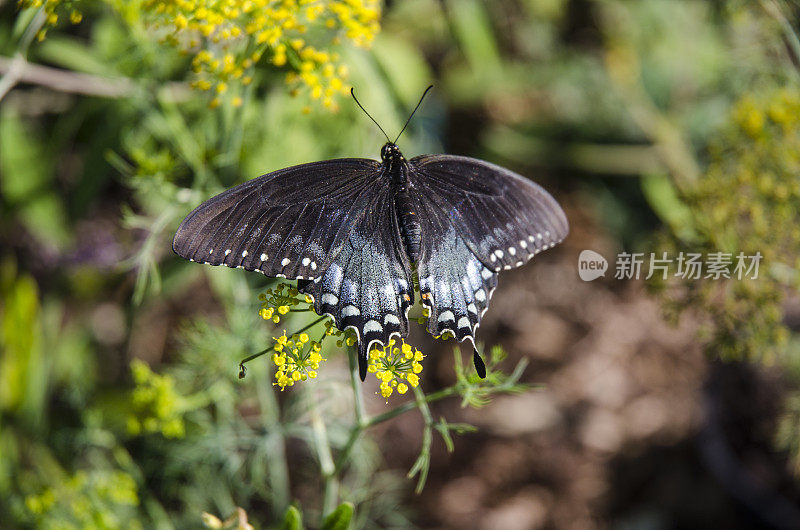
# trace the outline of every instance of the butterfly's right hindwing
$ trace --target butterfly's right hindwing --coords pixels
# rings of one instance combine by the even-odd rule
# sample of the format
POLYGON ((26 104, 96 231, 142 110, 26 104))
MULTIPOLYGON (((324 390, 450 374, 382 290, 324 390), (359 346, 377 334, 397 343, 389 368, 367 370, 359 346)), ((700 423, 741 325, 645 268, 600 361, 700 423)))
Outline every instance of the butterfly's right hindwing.
POLYGON ((478 326, 497 284, 497 274, 484 265, 471 251, 448 218, 441 215, 429 200, 418 197, 418 209, 422 227, 422 247, 420 259, 418 263, 419 285, 422 303, 429 310, 428 331, 436 337, 449 330, 458 341, 469 340, 474 347, 474 337, 478 326))
POLYGON ((365 192, 377 185, 380 175, 379 162, 363 159, 339 159, 296 166, 271 173, 232 188, 206 201, 189 214, 181 224, 173 240, 173 249, 179 256, 199 262, 258 271, 268 276, 313 279, 321 275, 343 244, 353 227, 364 214, 365 192))

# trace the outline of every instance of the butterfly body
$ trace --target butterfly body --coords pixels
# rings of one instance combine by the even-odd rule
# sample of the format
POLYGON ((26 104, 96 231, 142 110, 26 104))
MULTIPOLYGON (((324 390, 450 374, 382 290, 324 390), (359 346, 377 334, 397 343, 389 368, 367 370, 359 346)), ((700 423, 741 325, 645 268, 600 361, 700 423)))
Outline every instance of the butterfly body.
POLYGON ((412 264, 418 262, 421 240, 422 228, 415 211, 415 205, 408 176, 409 172, 408 164, 397 146, 393 143, 389 142, 383 146, 381 153, 382 163, 395 191, 394 200, 395 211, 399 222, 399 226, 406 253, 412 264))
MULTIPOLYGON (((366 375, 367 353, 375 344, 386 345, 391 337, 407 337, 409 330, 407 313, 415 299, 413 272, 418 274, 420 300, 428 313, 428 329, 435 337, 450 332, 457 340, 474 342, 475 333, 497 283, 498 272, 522 265, 536 254, 559 243, 568 233, 567 219, 556 201, 538 185, 508 170, 477 159, 448 155, 425 155, 406 160, 394 142, 386 142, 381 151, 381 162, 364 159, 336 159, 286 168, 236 186, 200 205, 182 221, 172 244, 176 253, 193 261, 252 270, 271 276, 298 280, 298 288, 313 298, 316 313, 330 316, 339 330, 351 329, 357 334, 361 377, 366 375)), ((486 372, 475 350, 476 369, 486 372)))

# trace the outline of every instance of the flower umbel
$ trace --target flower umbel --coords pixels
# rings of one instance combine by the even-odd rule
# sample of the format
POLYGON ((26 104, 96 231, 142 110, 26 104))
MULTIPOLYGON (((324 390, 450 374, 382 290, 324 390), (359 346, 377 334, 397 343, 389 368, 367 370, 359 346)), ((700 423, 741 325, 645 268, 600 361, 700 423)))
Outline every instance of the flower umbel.
POLYGON ((310 339, 307 333, 294 334, 287 338, 285 330, 284 334, 274 339, 276 343, 274 347, 275 352, 272 357, 273 362, 277 368, 275 375, 277 381, 275 384, 283 390, 288 386, 293 386, 295 382, 316 378, 318 369, 321 362, 326 360, 321 355, 321 343, 310 339))
MULTIPOLYGON (((240 362, 240 379, 245 373, 244 363, 272 351, 272 361, 277 368, 275 384, 283 390, 298 382, 316 378, 320 363, 326 360, 321 354, 323 343, 330 337, 336 337, 336 346, 340 348, 356 346, 358 340, 357 335, 352 329, 338 330, 330 318, 322 317, 289 336, 285 330, 281 336, 272 337, 276 344, 240 362), (324 331, 320 333, 318 340, 312 340, 308 333, 319 324, 324 324, 324 331)), ((387 399, 395 392, 403 395, 412 387, 418 386, 424 355, 418 350, 401 340, 399 346, 395 339, 391 339, 388 345, 382 348, 374 347, 369 354, 368 371, 375 374, 380 383, 380 394, 387 399)), ((283 316, 291 312, 313 312, 313 298, 299 293, 298 288, 285 284, 279 284, 259 295, 261 306, 259 313, 262 318, 278 324, 283 316)))
MULTIPOLYGON (((193 56, 192 65, 197 76, 194 87, 215 93, 210 106, 217 106, 230 87, 251 84, 256 64, 265 62, 288 73, 286 80, 295 93, 305 89, 313 99, 321 101, 326 108, 335 108, 335 95, 348 92, 344 80, 348 72, 336 52, 327 51, 345 40, 356 46, 367 47, 379 30, 380 4, 374 0, 222 0, 145 0, 143 6, 157 26, 167 30, 166 42, 193 56)), ((234 95, 230 102, 241 105, 241 99, 234 95)))
POLYGON ((79 2, 74 0, 19 0, 19 6, 23 8, 41 9, 46 16, 44 24, 36 34, 37 40, 42 41, 45 37, 49 28, 57 26, 60 21, 68 19, 70 23, 77 24, 81 22, 83 16, 78 9, 79 2))
POLYGON ((311 306, 312 298, 306 295, 301 299, 299 291, 297 289, 286 284, 280 283, 274 288, 268 289, 258 297, 262 306, 258 313, 263 319, 272 321, 276 324, 280 322, 280 317, 287 314, 291 311, 307 311, 311 310, 311 306), (304 307, 297 308, 303 304, 304 307))
POLYGON ((389 344, 383 348, 374 347, 369 353, 368 366, 367 370, 375 375, 380 382, 380 393, 385 398, 390 397, 395 390, 400 394, 405 394, 410 387, 416 387, 419 383, 419 375, 423 368, 421 362, 424 357, 423 353, 402 340, 399 347, 395 339, 390 339, 389 344))

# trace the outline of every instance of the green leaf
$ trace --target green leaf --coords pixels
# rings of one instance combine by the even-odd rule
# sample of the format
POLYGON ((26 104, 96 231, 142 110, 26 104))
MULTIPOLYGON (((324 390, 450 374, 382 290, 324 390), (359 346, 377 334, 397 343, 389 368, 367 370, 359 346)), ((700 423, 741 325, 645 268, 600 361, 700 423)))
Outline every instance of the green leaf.
POLYGON ((0 116, 0 173, 3 177, 0 181, 0 191, 11 208, 16 211, 24 224, 39 240, 59 248, 65 246, 69 239, 69 235, 65 209, 61 199, 53 188, 54 172, 54 165, 45 143, 34 130, 27 126, 13 110, 4 110, 0 116))
POLYGON ((346 502, 341 504, 325 518, 321 527, 321 530, 346 530, 350 527, 350 523, 354 514, 354 506, 352 503, 346 502))
POLYGON ((422 93, 433 77, 427 62, 417 47, 410 45, 407 41, 381 32, 372 49, 373 55, 380 65, 389 82, 389 87, 394 89, 401 98, 404 105, 411 108, 418 100, 422 93))
POLYGON ((113 67, 99 59, 94 49, 75 39, 58 35, 51 35, 37 46, 37 54, 42 58, 62 68, 95 75, 109 77, 115 77, 120 76, 113 67))
POLYGON ((685 241, 696 241, 698 237, 694 227, 693 216, 691 210, 680 198, 670 178, 665 173, 659 173, 644 176, 641 180, 641 187, 644 195, 653 210, 666 225, 681 239, 685 241))
MULTIPOLYGON (((0 411, 16 413, 27 423, 40 421, 43 417, 48 374, 48 363, 43 363, 41 319, 38 288, 36 282, 30 276, 20 276, 15 278, 11 284, 3 288, 0 304, 2 311, 0 315, 0 350, 3 354, 0 358, 0 411)), ((11 276, 12 272, 4 270, 4 276, 11 276)))
POLYGON ((500 56, 496 39, 493 33, 491 22, 484 3, 474 0, 462 0, 456 2, 452 1, 448 3, 454 33, 459 45, 473 72, 485 74, 498 71, 501 67, 500 56))
POLYGON ((8 201, 14 203, 22 202, 28 199, 53 180, 52 166, 37 134, 24 124, 16 112, 8 110, 0 114, 0 171, 4 175, 0 182, 0 190, 8 201))
POLYGON ((281 526, 281 530, 302 530, 304 527, 302 523, 302 514, 298 508, 294 506, 290 506, 287 511, 281 526))

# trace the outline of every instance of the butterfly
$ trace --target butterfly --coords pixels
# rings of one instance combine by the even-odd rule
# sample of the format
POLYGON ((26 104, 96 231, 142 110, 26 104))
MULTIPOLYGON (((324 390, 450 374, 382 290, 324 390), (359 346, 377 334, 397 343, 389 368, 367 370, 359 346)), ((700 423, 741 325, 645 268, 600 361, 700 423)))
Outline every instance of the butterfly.
POLYGON ((446 154, 422 155, 407 160, 389 136, 381 151, 381 160, 346 158, 307 163, 275 171, 234 187, 198 205, 180 224, 173 241, 173 252, 191 261, 261 272, 265 276, 297 280, 299 291, 311 296, 316 313, 329 316, 340 330, 352 329, 357 337, 360 378, 365 380, 368 352, 376 345, 386 346, 391 338, 409 336, 408 312, 414 303, 417 289, 428 314, 427 330, 435 336, 449 333, 458 340, 471 342, 476 372, 485 378, 486 368, 475 347, 475 333, 497 285, 499 272, 521 266, 539 253, 560 243, 568 234, 568 223, 562 208, 542 187, 507 169, 478 159, 446 154))

